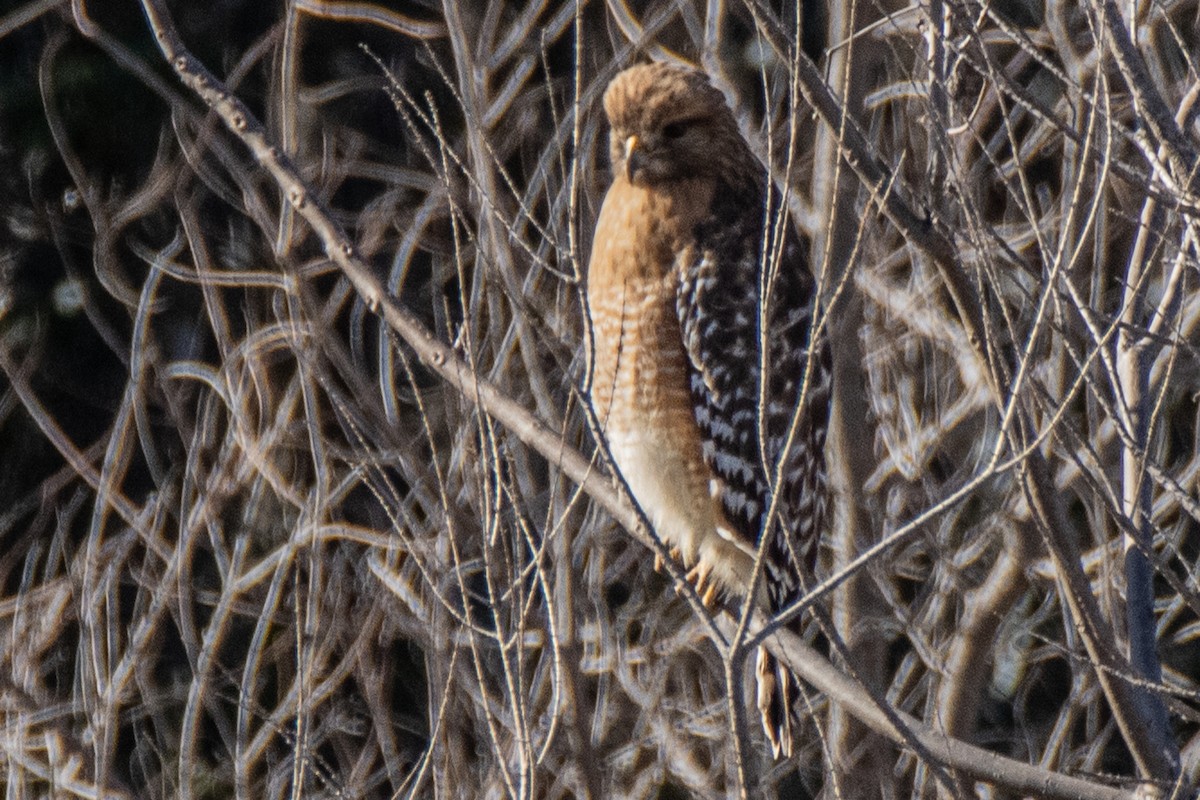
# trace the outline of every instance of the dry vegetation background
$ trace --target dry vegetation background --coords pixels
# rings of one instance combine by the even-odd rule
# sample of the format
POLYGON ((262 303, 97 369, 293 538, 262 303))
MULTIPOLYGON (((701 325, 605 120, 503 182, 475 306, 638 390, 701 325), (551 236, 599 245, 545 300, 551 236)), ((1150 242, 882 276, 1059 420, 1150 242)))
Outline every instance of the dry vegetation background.
POLYGON ((794 6, 769 0, 357 4, 320 0, 279 3, 28 0, 0 15, 0 783, 4 798, 1127 797, 1191 797, 1200 769, 1198 351, 1200 8, 1194 0, 854 1, 794 6), (588 373, 582 279, 592 224, 607 180, 600 92, 618 69, 645 57, 686 59, 712 73, 811 241, 837 360, 837 406, 829 456, 838 492, 817 588, 798 612, 811 618, 809 644, 775 638, 810 687, 796 757, 772 764, 745 694, 749 629, 722 612, 714 622, 654 570, 644 531, 605 477, 580 395, 588 373))

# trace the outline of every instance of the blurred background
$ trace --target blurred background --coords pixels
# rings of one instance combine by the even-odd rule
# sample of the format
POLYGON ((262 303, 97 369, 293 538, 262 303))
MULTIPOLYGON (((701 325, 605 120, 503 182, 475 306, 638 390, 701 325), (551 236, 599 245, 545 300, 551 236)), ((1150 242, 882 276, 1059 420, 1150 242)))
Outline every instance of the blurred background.
MULTIPOLYGON (((1198 434, 1198 15, 1195 0, 894 3, 685 0, 473 3, 217 2, 165 4, 184 45, 250 109, 397 300, 476 372, 590 458, 597 449, 584 412, 588 361, 583 289, 592 226, 609 177, 601 92, 618 70, 645 59, 674 60, 708 70, 808 241, 837 365, 830 449, 834 513, 817 574, 840 579, 814 599, 829 626, 810 625, 810 641, 881 704, 913 716, 929 730, 1104 789, 1192 797, 1200 723, 1198 434)), ((775 764, 754 715, 731 722, 731 704, 754 705, 731 686, 707 625, 653 568, 651 555, 548 459, 451 387, 366 305, 248 147, 175 75, 138 3, 31 1, 0 10, 0 786, 5 797, 721 798, 1020 797, 1002 774, 989 784, 859 723, 821 692, 806 692, 795 756, 775 764)))

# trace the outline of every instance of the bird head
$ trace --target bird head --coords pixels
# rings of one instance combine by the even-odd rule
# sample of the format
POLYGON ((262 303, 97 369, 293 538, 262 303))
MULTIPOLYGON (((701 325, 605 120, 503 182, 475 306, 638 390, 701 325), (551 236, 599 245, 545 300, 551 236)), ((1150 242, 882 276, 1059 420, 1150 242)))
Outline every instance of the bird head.
POLYGON ((722 149, 731 142, 739 151, 745 148, 726 100, 701 71, 659 62, 631 67, 618 74, 611 82, 604 95, 604 106, 610 125, 610 151, 614 173, 623 175, 631 184, 653 186, 677 180, 712 176, 725 166, 722 149))

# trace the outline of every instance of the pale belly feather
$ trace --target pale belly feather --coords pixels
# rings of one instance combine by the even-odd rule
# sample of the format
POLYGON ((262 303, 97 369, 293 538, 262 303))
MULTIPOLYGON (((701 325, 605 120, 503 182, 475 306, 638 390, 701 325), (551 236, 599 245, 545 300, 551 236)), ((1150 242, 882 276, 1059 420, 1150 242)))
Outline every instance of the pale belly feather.
POLYGON ((672 287, 665 280, 591 293, 596 349, 592 392, 593 404, 618 469, 658 535, 668 546, 678 549, 687 568, 703 562, 711 569, 712 578, 721 589, 742 595, 752 573, 755 550, 726 522, 709 470, 702 460, 699 432, 692 411, 686 357, 674 309, 672 287))

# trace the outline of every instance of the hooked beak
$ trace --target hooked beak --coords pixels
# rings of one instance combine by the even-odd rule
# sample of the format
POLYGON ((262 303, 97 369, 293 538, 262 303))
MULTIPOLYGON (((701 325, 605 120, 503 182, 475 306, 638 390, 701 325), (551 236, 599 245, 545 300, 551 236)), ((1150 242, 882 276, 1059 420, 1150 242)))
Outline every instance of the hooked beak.
POLYGON ((624 171, 626 180, 631 184, 633 181, 633 175, 642 164, 643 154, 638 136, 632 135, 625 140, 624 149, 624 171))

